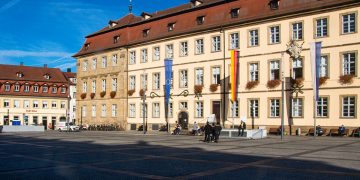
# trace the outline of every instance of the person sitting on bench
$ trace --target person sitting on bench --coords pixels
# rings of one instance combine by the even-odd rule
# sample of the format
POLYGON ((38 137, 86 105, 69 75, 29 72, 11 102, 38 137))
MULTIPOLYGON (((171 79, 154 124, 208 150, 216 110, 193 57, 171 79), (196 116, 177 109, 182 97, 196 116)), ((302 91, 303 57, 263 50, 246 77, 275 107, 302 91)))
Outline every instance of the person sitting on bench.
POLYGON ((321 126, 319 125, 317 126, 316 127, 316 132, 317 136, 322 136, 324 132, 321 126))
POLYGON ((344 125, 341 125, 338 129, 339 136, 345 135, 345 133, 346 129, 344 125))

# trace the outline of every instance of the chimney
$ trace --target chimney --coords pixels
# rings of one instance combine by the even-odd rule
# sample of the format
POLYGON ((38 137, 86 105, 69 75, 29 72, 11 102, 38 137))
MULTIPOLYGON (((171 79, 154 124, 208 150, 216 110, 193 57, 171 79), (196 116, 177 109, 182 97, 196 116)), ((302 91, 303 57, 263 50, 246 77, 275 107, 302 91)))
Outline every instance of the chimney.
POLYGON ((71 68, 67 68, 67 72, 71 72, 71 68))
POLYGON ((20 62, 20 66, 24 66, 24 62, 20 62))
POLYGON ((48 65, 46 64, 44 64, 44 68, 48 68, 48 65))

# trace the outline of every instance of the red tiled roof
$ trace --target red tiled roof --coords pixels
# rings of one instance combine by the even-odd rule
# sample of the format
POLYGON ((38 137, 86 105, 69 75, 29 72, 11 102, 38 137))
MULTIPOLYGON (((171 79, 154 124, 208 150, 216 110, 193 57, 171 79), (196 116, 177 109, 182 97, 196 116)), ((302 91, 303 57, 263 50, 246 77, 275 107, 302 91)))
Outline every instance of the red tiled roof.
POLYGON ((114 48, 128 46, 174 36, 196 32, 239 24, 249 23, 287 15, 297 14, 303 12, 350 4, 360 4, 360 0, 280 0, 280 7, 276 10, 271 10, 268 4, 271 0, 203 0, 202 4, 196 7, 192 7, 191 3, 184 4, 179 6, 150 14, 152 17, 146 20, 130 14, 120 19, 115 27, 110 28, 106 27, 99 31, 87 37, 85 44, 90 43, 89 49, 82 48, 74 57, 80 56, 103 51, 114 48), (240 8, 239 18, 230 19, 230 11, 234 8, 240 8), (205 16, 205 22, 201 25, 197 25, 196 20, 197 16, 205 16), (168 32, 167 25, 172 22, 176 22, 175 28, 172 32, 168 32), (120 41, 114 45, 113 37, 120 34, 120 41), (142 32, 145 29, 151 29, 147 37, 143 37, 142 32))

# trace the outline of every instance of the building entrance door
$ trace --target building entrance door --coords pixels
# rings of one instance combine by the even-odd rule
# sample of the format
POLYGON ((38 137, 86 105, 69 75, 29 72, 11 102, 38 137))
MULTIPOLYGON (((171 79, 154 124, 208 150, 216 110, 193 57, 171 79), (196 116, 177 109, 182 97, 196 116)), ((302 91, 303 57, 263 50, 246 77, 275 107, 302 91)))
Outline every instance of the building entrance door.
POLYGON ((52 117, 52 121, 51 128, 53 130, 55 130, 56 122, 56 117, 52 117))
POLYGON ((45 129, 46 131, 47 129, 47 117, 42 117, 42 123, 45 129))
POLYGON ((188 129, 188 113, 186 112, 180 112, 178 116, 178 122, 180 125, 182 129, 188 129))
POLYGON ((216 119, 217 123, 220 123, 221 109, 221 102, 219 101, 213 101, 212 104, 212 114, 215 114, 216 119))

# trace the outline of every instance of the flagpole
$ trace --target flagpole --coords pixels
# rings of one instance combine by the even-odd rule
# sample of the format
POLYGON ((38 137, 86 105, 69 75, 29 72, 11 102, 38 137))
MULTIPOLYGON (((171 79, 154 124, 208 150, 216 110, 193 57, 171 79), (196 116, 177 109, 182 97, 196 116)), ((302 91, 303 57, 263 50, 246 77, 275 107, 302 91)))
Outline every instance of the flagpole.
POLYGON ((314 97, 314 139, 317 135, 316 126, 316 122, 317 108, 317 101, 315 95, 314 97))

